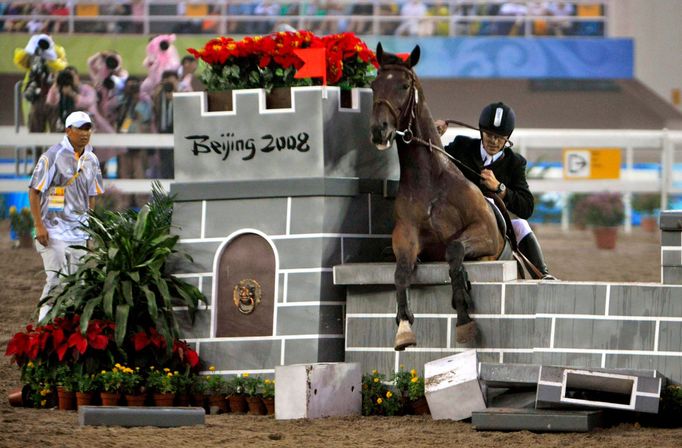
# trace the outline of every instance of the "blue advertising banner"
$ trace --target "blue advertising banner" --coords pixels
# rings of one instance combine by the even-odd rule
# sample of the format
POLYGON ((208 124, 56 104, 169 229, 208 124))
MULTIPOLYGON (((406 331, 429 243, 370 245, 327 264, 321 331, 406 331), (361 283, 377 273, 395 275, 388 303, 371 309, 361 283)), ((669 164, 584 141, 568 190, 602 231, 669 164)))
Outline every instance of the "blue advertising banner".
POLYGON ((634 75, 634 47, 632 39, 596 38, 488 38, 484 37, 468 38, 413 38, 386 36, 364 38, 370 48, 375 49, 377 42, 381 42, 385 50, 394 53, 410 52, 418 43, 421 48, 421 58, 416 70, 419 76, 425 78, 534 78, 591 79, 631 79, 634 75))

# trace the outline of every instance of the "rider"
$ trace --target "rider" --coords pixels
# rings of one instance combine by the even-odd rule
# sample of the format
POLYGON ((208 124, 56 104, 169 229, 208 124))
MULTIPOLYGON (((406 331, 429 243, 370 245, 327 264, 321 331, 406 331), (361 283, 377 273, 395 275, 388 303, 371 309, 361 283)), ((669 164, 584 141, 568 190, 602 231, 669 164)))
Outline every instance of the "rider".
MULTIPOLYGON (((497 193, 512 216, 512 224, 518 244, 518 248, 541 273, 544 280, 555 280, 556 278, 549 273, 538 241, 527 221, 534 209, 534 200, 526 179, 526 159, 519 154, 513 152, 509 140, 515 125, 515 115, 513 109, 501 102, 488 104, 482 111, 479 119, 480 139, 475 139, 464 136, 458 136, 444 149, 452 156, 473 170, 462 169, 462 173, 485 193, 487 191, 497 193)), ((441 136, 447 128, 446 121, 436 120, 435 124, 441 136)), ((531 276, 538 277, 532 271, 531 276)))

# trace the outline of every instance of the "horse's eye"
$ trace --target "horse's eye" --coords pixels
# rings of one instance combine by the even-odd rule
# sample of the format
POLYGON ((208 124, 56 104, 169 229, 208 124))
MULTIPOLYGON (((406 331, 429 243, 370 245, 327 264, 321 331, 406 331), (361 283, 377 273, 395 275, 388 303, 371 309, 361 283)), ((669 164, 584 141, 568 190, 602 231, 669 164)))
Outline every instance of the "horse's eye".
POLYGON ((402 87, 403 89, 404 90, 408 90, 410 86, 410 85, 406 83, 405 84, 404 83, 402 87))

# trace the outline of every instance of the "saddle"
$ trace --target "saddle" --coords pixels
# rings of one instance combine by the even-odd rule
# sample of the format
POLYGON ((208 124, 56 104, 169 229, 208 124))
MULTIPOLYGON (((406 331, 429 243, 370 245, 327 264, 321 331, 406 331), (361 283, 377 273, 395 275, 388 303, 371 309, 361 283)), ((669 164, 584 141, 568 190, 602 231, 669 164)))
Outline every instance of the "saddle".
POLYGON ((492 202, 486 201, 493 212, 495 216, 498 228, 505 239, 505 243, 504 248, 496 260, 514 260, 512 244, 510 240, 510 236, 507 230, 511 230, 513 238, 513 228, 509 229, 506 222, 505 218, 499 208, 492 202))

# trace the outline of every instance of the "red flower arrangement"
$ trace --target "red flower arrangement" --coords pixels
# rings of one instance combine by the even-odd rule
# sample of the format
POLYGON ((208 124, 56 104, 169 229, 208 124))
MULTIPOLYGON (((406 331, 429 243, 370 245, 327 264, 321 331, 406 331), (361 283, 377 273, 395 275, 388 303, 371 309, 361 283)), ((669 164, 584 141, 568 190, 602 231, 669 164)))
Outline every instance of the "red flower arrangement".
MULTIPOLYGON (((140 352, 149 347, 158 352, 166 348, 167 344, 165 339, 153 326, 147 331, 139 331, 132 336, 134 351, 140 352)), ((184 341, 176 339, 173 343, 172 352, 173 356, 179 363, 188 365, 193 369, 199 365, 200 361, 198 354, 184 341)))
POLYGON ((112 321, 96 320, 90 320, 84 336, 81 332, 79 314, 69 318, 56 317, 53 322, 42 326, 27 325, 25 332, 16 333, 9 342, 5 354, 7 356, 13 356, 13 360, 21 367, 29 361, 41 360, 45 362, 54 361, 64 362, 73 361, 86 354, 88 350, 101 352, 107 349, 114 336, 115 325, 112 321))
POLYGON ((318 79, 305 78, 299 79, 294 78, 295 72, 303 66, 303 61, 295 54, 293 50, 309 48, 326 48, 327 83, 346 89, 357 87, 367 87, 374 76, 374 71, 378 66, 374 53, 368 49, 365 43, 352 33, 343 33, 319 37, 308 31, 280 32, 264 36, 246 37, 239 41, 226 37, 220 37, 209 40, 203 48, 186 50, 205 64, 201 78, 209 91, 232 89, 263 88, 269 91, 274 87, 288 87, 318 85, 322 82, 318 79))

